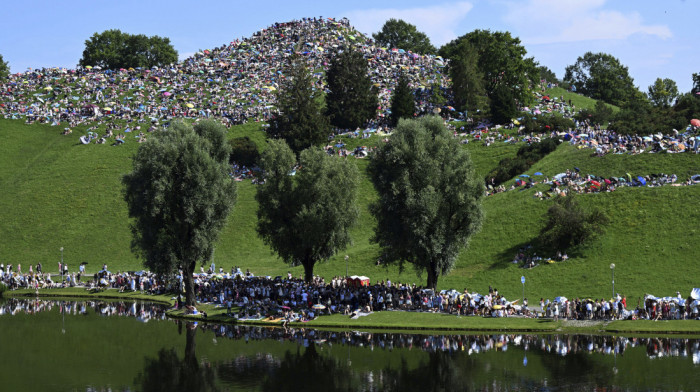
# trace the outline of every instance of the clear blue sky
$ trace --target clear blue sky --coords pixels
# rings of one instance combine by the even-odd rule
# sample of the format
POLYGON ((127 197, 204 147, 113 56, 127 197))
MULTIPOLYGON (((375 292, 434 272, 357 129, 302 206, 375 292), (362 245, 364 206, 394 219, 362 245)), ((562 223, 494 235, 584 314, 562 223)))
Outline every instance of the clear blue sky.
POLYGON ((198 50, 219 46, 241 37, 246 37, 273 23, 306 17, 348 17, 353 25, 364 33, 370 34, 379 30, 386 19, 393 17, 412 23, 425 32, 437 46, 475 29, 507 30, 521 39, 529 54, 562 78, 566 67, 587 51, 611 53, 627 66, 636 84, 645 92, 657 77, 670 78, 676 81, 682 93, 692 88, 691 74, 700 71, 700 0, 479 0, 432 2, 412 0, 405 1, 363 0, 340 2, 331 0, 319 1, 272 1, 266 0, 244 1, 237 0, 211 1, 150 0, 32 1, 7 0, 3 2, 0 29, 0 53, 10 64, 12 72, 21 72, 30 67, 36 68, 57 66, 74 68, 81 57, 85 42, 93 33, 115 28, 127 33, 168 36, 182 59, 198 50))

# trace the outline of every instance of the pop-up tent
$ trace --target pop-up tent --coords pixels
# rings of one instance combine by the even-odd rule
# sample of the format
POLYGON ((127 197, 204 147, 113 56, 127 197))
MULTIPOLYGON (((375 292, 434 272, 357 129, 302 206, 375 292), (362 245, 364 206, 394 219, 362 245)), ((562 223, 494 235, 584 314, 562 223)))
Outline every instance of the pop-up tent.
POLYGON ((368 277, 364 276, 351 276, 347 278, 347 282, 348 286, 353 287, 369 286, 370 284, 370 280, 368 277))

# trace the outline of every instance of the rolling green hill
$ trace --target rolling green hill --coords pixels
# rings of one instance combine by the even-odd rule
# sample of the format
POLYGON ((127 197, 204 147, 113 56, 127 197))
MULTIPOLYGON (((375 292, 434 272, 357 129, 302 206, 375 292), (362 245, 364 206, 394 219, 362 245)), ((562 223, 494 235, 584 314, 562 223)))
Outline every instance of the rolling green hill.
MULTIPOLYGON (((532 196, 542 185, 526 191, 515 190, 487 197, 484 201, 486 218, 482 231, 475 236, 450 275, 440 278, 439 287, 485 291, 490 284, 510 298, 521 297, 520 275, 526 277, 526 297, 578 296, 598 297, 611 295, 611 262, 616 264, 616 290, 634 299, 648 292, 658 295, 671 295, 700 285, 696 247, 700 238, 699 186, 648 188, 623 188, 613 193, 585 195, 580 198, 583 204, 602 208, 612 221, 606 233, 566 261, 525 270, 511 263, 518 249, 536 240, 551 200, 538 200, 532 196)), ((64 260, 73 269, 81 262, 88 262, 88 272, 94 272, 106 263, 112 271, 141 269, 140 263, 130 251, 130 230, 119 178, 131 169, 131 158, 139 146, 134 139, 121 146, 79 144, 80 128, 71 136, 62 136, 58 128, 41 125, 24 125, 21 121, 0 120, 0 261, 27 266, 41 261, 45 270, 56 271, 61 254, 59 248, 64 247, 64 260)), ((591 156, 591 150, 579 150, 565 143, 530 169, 550 176, 576 166, 586 173, 608 176, 643 175, 662 172, 676 173, 682 180, 700 172, 700 157, 692 154, 658 154, 591 156)), ((215 263, 228 270, 235 265, 259 275, 302 274, 301 268, 290 268, 274 256, 257 236, 254 229, 256 218, 255 186, 248 181, 239 182, 238 202, 216 248, 215 263)), ((345 274, 344 254, 349 255, 349 273, 369 276, 373 282, 389 278, 393 281, 424 283, 425 277, 417 277, 412 268, 402 272, 376 264, 380 249, 369 241, 375 224, 366 206, 375 196, 372 185, 364 174, 368 161, 357 159, 357 164, 363 176, 359 189, 361 212, 359 224, 352 232, 354 245, 327 262, 317 265, 315 272, 328 278, 345 274)), ((514 155, 519 146, 501 143, 486 147, 477 142, 466 145, 480 176, 495 167, 501 158, 514 155)), ((249 136, 262 143, 265 137, 258 125, 232 127, 229 137, 249 136)), ((365 140, 343 139, 350 146, 380 143, 377 136, 365 140)))

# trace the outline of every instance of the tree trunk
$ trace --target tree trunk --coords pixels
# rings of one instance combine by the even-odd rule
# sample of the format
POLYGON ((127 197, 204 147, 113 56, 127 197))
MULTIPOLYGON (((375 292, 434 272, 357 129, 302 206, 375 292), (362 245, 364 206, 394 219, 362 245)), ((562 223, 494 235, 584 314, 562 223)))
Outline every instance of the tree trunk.
POLYGON ((427 288, 431 289, 435 289, 437 285, 438 279, 438 275, 437 266, 435 262, 430 262, 429 266, 427 270, 428 274, 427 281, 427 288))
POLYGON ((185 263, 183 270, 183 281, 185 288, 185 304, 189 306, 196 306, 196 295, 194 287, 194 280, 192 276, 194 269, 194 263, 185 263))
POLYGON ((303 263, 304 268, 305 280, 308 284, 309 283, 313 280, 313 272, 314 262, 309 260, 308 260, 303 263))

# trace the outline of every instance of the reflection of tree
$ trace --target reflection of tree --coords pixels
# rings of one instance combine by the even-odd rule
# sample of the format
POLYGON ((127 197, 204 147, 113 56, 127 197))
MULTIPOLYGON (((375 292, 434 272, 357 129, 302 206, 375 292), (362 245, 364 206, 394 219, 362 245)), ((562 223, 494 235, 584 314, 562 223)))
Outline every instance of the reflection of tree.
POLYGON ((473 370, 471 366, 463 364, 457 364, 457 357, 447 352, 434 352, 429 354, 428 362, 423 362, 414 369, 409 369, 407 363, 403 360, 401 367, 397 369, 387 368, 383 370, 381 379, 383 384, 378 386, 382 391, 405 391, 409 390, 430 391, 448 391, 465 390, 465 387, 470 381, 469 373, 473 370))
POLYGON ((197 360, 195 350, 196 346, 195 337, 196 330, 188 325, 186 336, 185 354, 183 360, 179 359, 175 349, 161 349, 156 359, 146 357, 144 371, 136 379, 135 384, 141 386, 140 390, 147 391, 216 391, 215 380, 215 374, 210 366, 200 366, 197 360))
POLYGON ((263 383, 263 391, 323 391, 344 391, 357 390, 359 385, 352 386, 350 371, 348 367, 330 356, 323 356, 318 353, 314 344, 310 343, 302 355, 299 350, 294 354, 287 352, 278 369, 270 373, 263 383))

